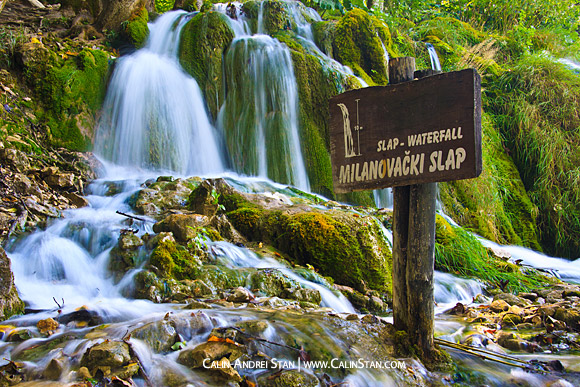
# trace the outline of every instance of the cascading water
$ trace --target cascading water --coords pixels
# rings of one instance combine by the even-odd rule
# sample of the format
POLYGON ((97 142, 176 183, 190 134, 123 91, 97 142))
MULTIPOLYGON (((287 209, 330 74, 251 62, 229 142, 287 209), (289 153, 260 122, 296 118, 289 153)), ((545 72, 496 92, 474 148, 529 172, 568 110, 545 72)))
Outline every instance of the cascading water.
POLYGON ((426 46, 430 57, 432 68, 433 70, 438 71, 442 71, 438 55, 434 47, 431 43, 427 43, 426 46))
MULTIPOLYGON (((298 130, 298 91, 291 58, 288 48, 275 39, 262 33, 263 26, 259 17, 257 34, 251 36, 248 24, 243 17, 230 20, 236 35, 227 52, 225 59, 225 73, 226 95, 225 101, 219 112, 218 124, 225 134, 228 147, 234 166, 238 172, 270 178, 276 181, 293 185, 305 190, 309 190, 308 178, 302 155, 298 130)), ((222 11, 226 8, 220 7, 222 11)))
POLYGON ((183 71, 177 60, 177 51, 181 29, 188 20, 188 14, 182 11, 163 14, 155 23, 150 25, 150 35, 145 47, 128 56, 119 58, 109 85, 107 96, 102 109, 103 115, 98 128, 95 143, 95 153, 119 165, 146 169, 167 170, 183 174, 203 174, 224 172, 223 153, 215 130, 210 123, 202 95, 197 82, 183 71))

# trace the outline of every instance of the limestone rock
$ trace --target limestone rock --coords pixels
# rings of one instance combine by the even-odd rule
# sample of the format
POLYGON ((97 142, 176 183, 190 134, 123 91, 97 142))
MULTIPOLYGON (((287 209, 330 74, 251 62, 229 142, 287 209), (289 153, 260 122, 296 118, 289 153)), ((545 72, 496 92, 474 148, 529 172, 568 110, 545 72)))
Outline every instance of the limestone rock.
POLYGON ((59 173, 57 174, 53 174, 46 177, 45 180, 48 185, 54 188, 61 189, 71 188, 74 187, 74 182, 75 178, 74 174, 70 173, 59 173))
POLYGON ((243 355, 245 351, 244 347, 224 341, 210 341, 199 345, 192 349, 188 350, 183 350, 178 357, 177 362, 190 368, 199 368, 203 367, 204 361, 211 362, 215 360, 219 360, 225 357, 230 361, 234 361, 243 355))
POLYGON ((253 299, 254 299, 254 295, 247 289, 242 287, 238 287, 233 290, 232 294, 227 297, 227 301, 238 303, 248 302, 253 299))
POLYGON ((107 341, 95 345, 88 349, 84 354, 81 361, 81 366, 86 366, 94 375, 94 370, 103 367, 119 368, 128 364, 131 360, 129 347, 126 343, 119 341, 107 341))
POLYGON ((0 319, 4 320, 15 314, 19 314, 24 312, 24 303, 19 299, 18 292, 14 284, 14 278, 11 269, 11 262, 9 258, 2 247, 0 247, 0 319))
POLYGON ((156 353, 168 352, 176 341, 177 337, 177 333, 175 328, 171 321, 163 320, 152 322, 138 328, 132 331, 131 336, 144 341, 156 353))
POLYGON ((172 232, 177 241, 186 242, 198 235, 197 228, 206 226, 209 222, 209 218, 206 216, 195 214, 173 214, 168 216, 162 221, 157 223, 153 226, 153 230, 158 233, 163 232, 172 232))
POLYGON ((491 303, 490 308, 491 310, 497 313, 509 310, 510 305, 504 300, 495 300, 491 303))

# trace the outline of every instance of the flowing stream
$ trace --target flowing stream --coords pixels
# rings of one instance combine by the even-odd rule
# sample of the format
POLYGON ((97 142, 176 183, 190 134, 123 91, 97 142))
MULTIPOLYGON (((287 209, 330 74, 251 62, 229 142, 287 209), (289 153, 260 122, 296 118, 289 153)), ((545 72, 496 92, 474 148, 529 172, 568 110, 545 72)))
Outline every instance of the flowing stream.
MULTIPOLYGON (((243 15, 230 21, 237 35, 227 55, 225 69, 228 78, 242 70, 242 79, 225 81, 242 87, 239 91, 231 87, 217 124, 226 136, 223 140, 209 118, 197 82, 182 70, 176 58, 180 29, 192 15, 181 12, 170 12, 160 17, 150 27, 150 38, 144 48, 117 61, 103 109, 104 115, 99 127, 96 148, 105 166, 102 177, 87 188, 89 207, 68 211, 45 228, 12 243, 8 250, 12 262, 16 285, 30 312, 5 322, 24 334, 22 340, 0 342, 1 358, 24 361, 27 374, 41 375, 51 360, 56 359, 65 365, 59 380, 64 383, 76 380, 75 369, 87 347, 105 340, 129 340, 153 386, 206 385, 207 375, 177 364, 179 350, 154 348, 147 334, 162 335, 160 326, 171 320, 173 340, 183 343, 182 352, 206 341, 214 328, 237 327, 258 321, 264 324, 256 350, 279 359, 296 360, 296 353, 285 347, 273 347, 266 342, 293 343, 312 354, 345 359, 374 359, 377 355, 369 333, 335 314, 351 315, 357 312, 347 300, 323 281, 310 281, 271 256, 260 256, 248 249, 226 242, 205 241, 205 249, 223 266, 237 270, 251 268, 278 271, 304 288, 319 291, 323 309, 303 314, 284 310, 256 310, 251 308, 211 307, 192 310, 185 304, 159 304, 127 297, 133 290, 133 280, 145 263, 144 247, 136 268, 115 279, 110 270, 111 252, 122 233, 151 234, 154 221, 148 218, 131 223, 117 211, 132 214, 131 199, 148 182, 167 170, 174 175, 213 175, 228 176, 228 182, 236 188, 289 200, 286 188, 265 178, 269 177, 308 190, 308 185, 298 135, 297 91, 288 48, 264 33, 259 23, 257 33, 252 33, 243 15), (49 317, 60 319, 63 326, 51 337, 40 336, 35 323, 49 317), (258 175, 259 179, 226 174, 224 141, 237 165, 249 162, 238 171, 248 175, 258 175), (287 175, 276 175, 270 169, 268 143, 273 137, 278 147, 273 151, 287 175), (80 308, 88 310, 99 323, 87 325, 65 319, 80 308), (248 119, 255 127, 254 138, 248 138, 231 115, 234 111, 248 119), (237 92, 249 95, 253 102, 250 110, 237 92), (242 69, 233 68, 241 60, 252 63, 242 69)), ((355 386, 387 386, 408 383, 411 377, 429 378, 425 369, 409 359, 405 369, 359 369, 348 374, 329 371, 329 381, 355 386)), ((435 273, 435 296, 439 311, 460 302, 470 303, 483 289, 478 281, 461 279, 445 273, 435 273)), ((580 279, 578 264, 551 259, 514 247, 506 248, 530 265, 545 265, 566 279, 580 279)), ((333 69, 348 74, 348 70, 330 59, 314 45, 309 24, 303 14, 292 7, 304 43, 333 69)), ((459 331, 462 325, 441 320, 437 326, 440 331, 459 331)), ((245 372, 244 377, 258 378, 263 369, 245 372)), ((312 20, 317 20, 317 14, 308 11, 312 20)), ((385 238, 389 239, 390 232, 384 228, 385 238)), ((144 380, 137 378, 138 385, 144 385, 144 380)), ((387 191, 384 203, 389 206, 387 191)))

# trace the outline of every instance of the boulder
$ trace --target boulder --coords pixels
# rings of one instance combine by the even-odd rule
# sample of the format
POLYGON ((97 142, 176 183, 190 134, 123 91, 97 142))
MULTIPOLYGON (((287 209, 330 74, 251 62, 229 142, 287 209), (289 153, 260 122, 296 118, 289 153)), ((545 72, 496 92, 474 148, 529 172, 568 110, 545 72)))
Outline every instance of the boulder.
POLYGON ((170 321, 164 319, 159 321, 151 322, 133 330, 131 334, 132 337, 139 339, 145 342, 154 352, 158 353, 169 352, 176 341, 178 336, 175 327, 171 321, 170 321))
POLYGON ((245 347, 232 343, 224 341, 209 341, 199 345, 192 349, 181 351, 178 357, 177 362, 192 369, 204 367, 204 360, 208 364, 215 360, 226 358, 231 362, 242 356, 245 352, 245 347))
POLYGON ((162 221, 157 223, 153 226, 153 230, 157 233, 164 232, 172 232, 177 241, 186 242, 196 237, 199 233, 199 228, 208 225, 210 219, 206 216, 197 214, 173 214, 168 216, 162 221))
POLYGON ((0 320, 4 320, 15 314, 20 314, 24 312, 24 303, 19 299, 18 292, 14 284, 14 278, 11 269, 11 262, 9 258, 2 247, 0 247, 0 320))

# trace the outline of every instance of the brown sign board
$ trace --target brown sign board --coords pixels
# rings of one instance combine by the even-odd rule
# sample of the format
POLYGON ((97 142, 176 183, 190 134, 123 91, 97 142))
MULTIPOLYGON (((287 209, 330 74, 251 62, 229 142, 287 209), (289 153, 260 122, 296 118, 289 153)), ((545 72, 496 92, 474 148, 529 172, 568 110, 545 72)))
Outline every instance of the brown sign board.
POLYGON ((371 87, 348 91, 330 99, 330 145, 335 192, 339 193, 423 183, 457 180, 478 177, 482 170, 481 137, 481 79, 475 69, 444 73, 412 81, 387 86, 371 87))

